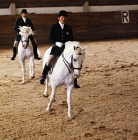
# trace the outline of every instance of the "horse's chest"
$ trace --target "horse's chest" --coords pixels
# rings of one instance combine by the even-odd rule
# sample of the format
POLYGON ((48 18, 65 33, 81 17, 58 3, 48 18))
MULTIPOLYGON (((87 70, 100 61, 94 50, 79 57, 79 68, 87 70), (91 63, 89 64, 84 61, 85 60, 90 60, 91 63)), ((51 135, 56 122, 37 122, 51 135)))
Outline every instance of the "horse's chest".
POLYGON ((70 84, 73 84, 73 77, 71 75, 64 77, 54 77, 50 75, 49 76, 50 78, 54 84, 58 86, 70 84))
POLYGON ((19 50, 19 55, 21 55, 23 57, 29 57, 33 55, 33 50, 29 48, 26 49, 22 48, 20 49, 19 50))

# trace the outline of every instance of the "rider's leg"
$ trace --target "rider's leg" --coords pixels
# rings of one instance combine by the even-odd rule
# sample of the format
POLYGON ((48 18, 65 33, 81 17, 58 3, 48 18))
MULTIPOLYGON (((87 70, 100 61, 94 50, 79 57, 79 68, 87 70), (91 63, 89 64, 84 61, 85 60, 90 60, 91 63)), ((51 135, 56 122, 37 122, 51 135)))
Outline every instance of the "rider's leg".
POLYGON ((75 78, 74 81, 74 88, 80 88, 79 84, 77 82, 77 78, 75 78))
POLYGON ((55 56, 53 55, 49 55, 48 61, 46 63, 44 67, 40 81, 40 84, 44 84, 46 77, 46 76, 48 73, 48 72, 50 69, 49 65, 51 61, 55 56))
POLYGON ((15 60, 16 54, 17 56, 18 50, 17 52, 18 48, 19 42, 21 38, 20 35, 17 35, 14 42, 13 47, 13 57, 12 55, 11 60, 15 60))
POLYGON ((38 55, 37 50, 37 43, 33 36, 32 35, 28 37, 30 38, 33 48, 34 55, 34 59, 40 60, 41 59, 38 55))

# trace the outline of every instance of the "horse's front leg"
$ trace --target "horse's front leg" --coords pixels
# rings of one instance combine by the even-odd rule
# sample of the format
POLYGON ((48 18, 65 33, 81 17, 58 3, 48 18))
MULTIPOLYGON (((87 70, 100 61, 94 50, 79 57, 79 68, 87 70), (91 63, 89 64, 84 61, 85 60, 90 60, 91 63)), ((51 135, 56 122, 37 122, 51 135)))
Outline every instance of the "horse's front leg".
POLYGON ((50 78, 46 77, 46 83, 44 93, 44 97, 46 97, 47 99, 48 95, 48 87, 49 79, 50 78))
POLYGON ((35 76, 35 69, 34 56, 32 56, 29 58, 29 62, 30 72, 30 78, 34 78, 35 76))
POLYGON ((68 117, 69 119, 73 119, 74 118, 71 112, 71 95, 73 87, 73 85, 67 85, 67 97, 68 111, 68 117))
POLYGON ((47 107, 46 110, 47 112, 51 111, 51 106, 53 101, 55 97, 55 91, 57 87, 56 86, 52 86, 52 92, 50 96, 50 102, 49 102, 47 107))
POLYGON ((20 59, 19 58, 20 62, 22 69, 21 68, 22 72, 22 76, 23 75, 22 79, 22 83, 23 83, 27 82, 25 80, 25 60, 20 59))

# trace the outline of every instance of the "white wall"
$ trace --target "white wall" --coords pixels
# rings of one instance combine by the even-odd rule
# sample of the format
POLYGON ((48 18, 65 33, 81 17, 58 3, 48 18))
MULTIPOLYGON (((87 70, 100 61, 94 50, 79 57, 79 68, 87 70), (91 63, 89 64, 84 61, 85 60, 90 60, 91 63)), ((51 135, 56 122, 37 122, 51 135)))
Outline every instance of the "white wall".
MULTIPOLYGON (((43 7, 33 8, 26 8, 29 14, 30 13, 42 14, 46 13, 50 14, 51 13, 57 13, 61 10, 64 10, 69 11, 74 13, 79 12, 83 12, 84 8, 83 10, 83 6, 79 6, 75 7, 45 7, 41 8, 43 7)), ((91 12, 98 12, 113 11, 117 11, 132 10, 138 10, 138 5, 122 5, 124 6, 120 5, 122 6, 89 6, 88 9, 89 7, 88 11, 91 12)), ((0 15, 10 15, 10 9, 0 9, 0 15)), ((20 14, 20 13, 23 8, 17 8, 15 9, 16 13, 16 14, 20 14)))
MULTIPOLYGON (((46 13, 50 14, 51 13, 59 13, 60 10, 64 10, 75 13, 76 12, 83 12, 83 7, 79 6, 81 7, 76 6, 78 7, 46 7, 32 8, 26 8, 29 14, 30 13, 42 14, 46 13)), ((0 9, 0 15, 10 15, 9 9, 0 9)), ((24 8, 16 8, 16 14, 20 14, 22 9, 24 8)))
POLYGON ((89 8, 89 12, 99 12, 112 11, 121 11, 134 10, 138 10, 138 5, 122 5, 124 6, 120 5, 122 6, 90 6, 89 8))
MULTIPOLYGON (((26 8, 29 14, 30 13, 42 14, 46 13, 50 14, 51 13, 59 13, 60 10, 65 10, 71 12, 83 12, 83 7, 42 7, 44 8, 40 7, 38 8, 26 8)), ((20 13, 23 8, 17 8, 16 11, 17 14, 21 14, 20 13)))
POLYGON ((9 15, 10 13, 9 9, 0 9, 0 15, 9 15))

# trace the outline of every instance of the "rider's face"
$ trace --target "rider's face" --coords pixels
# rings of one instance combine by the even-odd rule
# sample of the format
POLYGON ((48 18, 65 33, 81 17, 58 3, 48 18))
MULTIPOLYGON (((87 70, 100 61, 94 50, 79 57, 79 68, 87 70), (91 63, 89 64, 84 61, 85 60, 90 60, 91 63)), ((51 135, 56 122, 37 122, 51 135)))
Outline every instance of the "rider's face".
POLYGON ((67 18, 66 16, 61 16, 57 18, 60 20, 59 21, 63 24, 65 24, 65 22, 67 18))
POLYGON ((21 16, 25 18, 27 17, 27 13, 22 13, 21 16))

